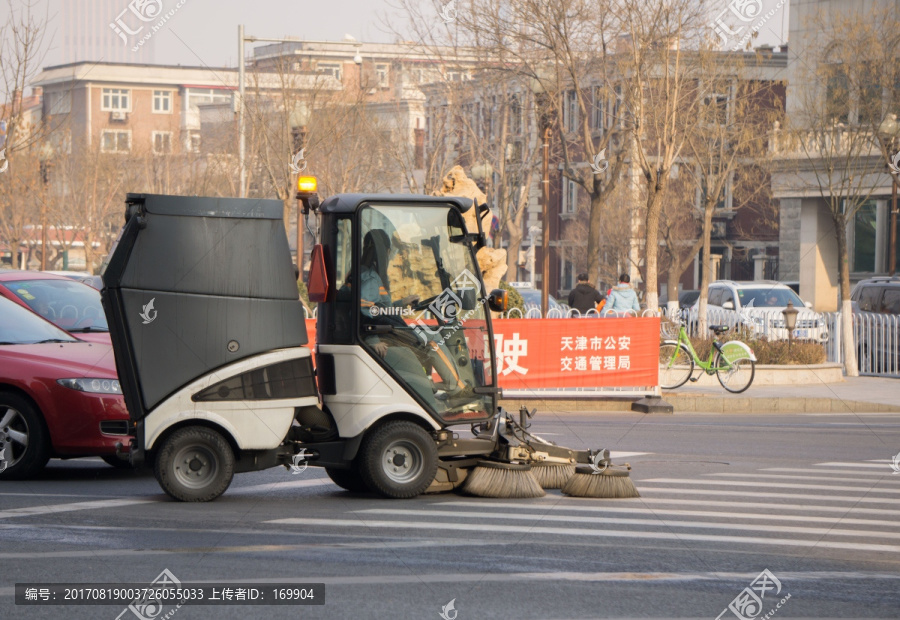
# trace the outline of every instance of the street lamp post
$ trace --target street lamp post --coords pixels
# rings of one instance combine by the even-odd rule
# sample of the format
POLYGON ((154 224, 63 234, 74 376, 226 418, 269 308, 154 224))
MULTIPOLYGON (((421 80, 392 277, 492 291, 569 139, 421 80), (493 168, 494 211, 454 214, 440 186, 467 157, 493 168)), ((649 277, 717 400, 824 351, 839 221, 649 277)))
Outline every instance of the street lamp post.
POLYGON ((792 347, 793 337, 795 327, 796 327, 799 310, 794 307, 792 301, 788 301, 787 307, 782 312, 787 330, 788 330, 789 344, 789 356, 792 347))
MULTIPOLYGON (((308 105, 304 102, 298 102, 294 107, 289 118, 289 124, 291 129, 292 147, 295 154, 306 148, 308 129, 311 113, 308 105)), ((301 202, 297 201, 296 257, 299 277, 303 277, 304 237, 304 219, 301 202)), ((296 187, 296 177, 292 174, 292 187, 296 187)))
POLYGON ((549 145, 551 128, 546 108, 547 93, 542 81, 546 76, 540 76, 532 80, 532 90, 535 96, 536 110, 540 125, 542 141, 542 269, 541 304, 543 316, 546 317, 549 309, 549 227, 549 145))
MULTIPOLYGON (((897 174, 889 167, 892 184, 892 190, 889 239, 889 273, 892 277, 896 272, 897 242, 897 224, 898 206, 897 199, 898 191, 897 174)), ((893 159, 891 154, 895 149, 896 140, 900 135, 900 125, 897 121, 896 115, 892 114, 884 119, 880 125, 878 131, 879 137, 885 147, 889 161, 893 159)))

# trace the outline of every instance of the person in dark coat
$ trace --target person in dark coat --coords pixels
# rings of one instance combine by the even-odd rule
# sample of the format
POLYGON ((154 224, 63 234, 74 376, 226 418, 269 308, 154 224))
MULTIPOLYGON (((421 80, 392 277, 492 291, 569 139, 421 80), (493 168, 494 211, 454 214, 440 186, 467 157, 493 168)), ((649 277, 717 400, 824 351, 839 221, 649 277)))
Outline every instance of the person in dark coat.
POLYGON ((601 293, 589 283, 587 273, 582 273, 577 276, 577 286, 570 291, 568 298, 568 305, 578 310, 583 315, 592 309, 596 309, 597 305, 604 299, 601 293))

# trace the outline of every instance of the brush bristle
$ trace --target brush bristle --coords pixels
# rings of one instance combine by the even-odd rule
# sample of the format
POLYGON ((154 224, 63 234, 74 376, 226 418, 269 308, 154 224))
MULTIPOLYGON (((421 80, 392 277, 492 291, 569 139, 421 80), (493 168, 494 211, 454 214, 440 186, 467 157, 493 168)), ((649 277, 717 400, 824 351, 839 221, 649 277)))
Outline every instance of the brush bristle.
POLYGON ((482 497, 497 498, 531 498, 542 497, 546 494, 529 469, 510 469, 492 468, 476 466, 468 475, 461 490, 468 494, 482 497))
POLYGON ((563 494, 576 497, 601 498, 633 498, 640 497, 639 493, 629 476, 575 472, 568 480, 561 490, 563 494))
POLYGON ((572 475, 575 473, 575 466, 573 465, 558 463, 548 463, 546 464, 533 464, 531 471, 540 486, 544 489, 561 489, 572 475))

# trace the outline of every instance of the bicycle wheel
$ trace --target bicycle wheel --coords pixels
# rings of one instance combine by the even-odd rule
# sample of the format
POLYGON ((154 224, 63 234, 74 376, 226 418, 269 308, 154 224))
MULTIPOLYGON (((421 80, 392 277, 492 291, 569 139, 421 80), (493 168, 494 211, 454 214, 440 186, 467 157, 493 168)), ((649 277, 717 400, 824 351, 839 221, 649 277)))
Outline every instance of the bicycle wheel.
POLYGON ((735 359, 729 360, 719 352, 717 352, 714 362, 717 377, 723 388, 732 393, 740 393, 746 390, 751 385, 755 375, 755 362, 749 357, 742 357, 735 359))
POLYGON ((664 389, 673 389, 684 385, 692 375, 694 368, 694 358, 685 347, 673 341, 666 341, 660 346, 659 363, 659 375, 660 387, 664 389))

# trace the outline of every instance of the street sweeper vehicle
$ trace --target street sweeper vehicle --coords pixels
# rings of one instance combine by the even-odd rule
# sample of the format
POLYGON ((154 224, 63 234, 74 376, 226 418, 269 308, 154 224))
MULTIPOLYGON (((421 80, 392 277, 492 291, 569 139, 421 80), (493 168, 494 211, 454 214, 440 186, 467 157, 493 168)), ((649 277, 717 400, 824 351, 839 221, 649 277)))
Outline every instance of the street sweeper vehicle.
POLYGON ((304 313, 286 235, 282 201, 127 194, 125 223, 103 274, 103 302, 109 321, 120 384, 132 420, 130 441, 120 450, 136 465, 149 464, 164 492, 179 501, 211 501, 226 491, 235 473, 282 467, 319 466, 342 489, 399 498, 456 489, 488 497, 530 497, 544 495, 543 488, 561 488, 568 494, 598 497, 627 497, 637 495, 625 469, 611 465, 608 450, 573 450, 542 440, 528 432, 530 412, 508 413, 500 409, 491 314, 505 309, 505 291, 485 291, 475 252, 485 241, 480 217, 486 208, 461 198, 406 195, 336 195, 320 203, 313 180, 300 180, 298 196, 319 234, 312 251, 308 284, 309 298, 317 302, 315 353, 308 346, 304 313))

